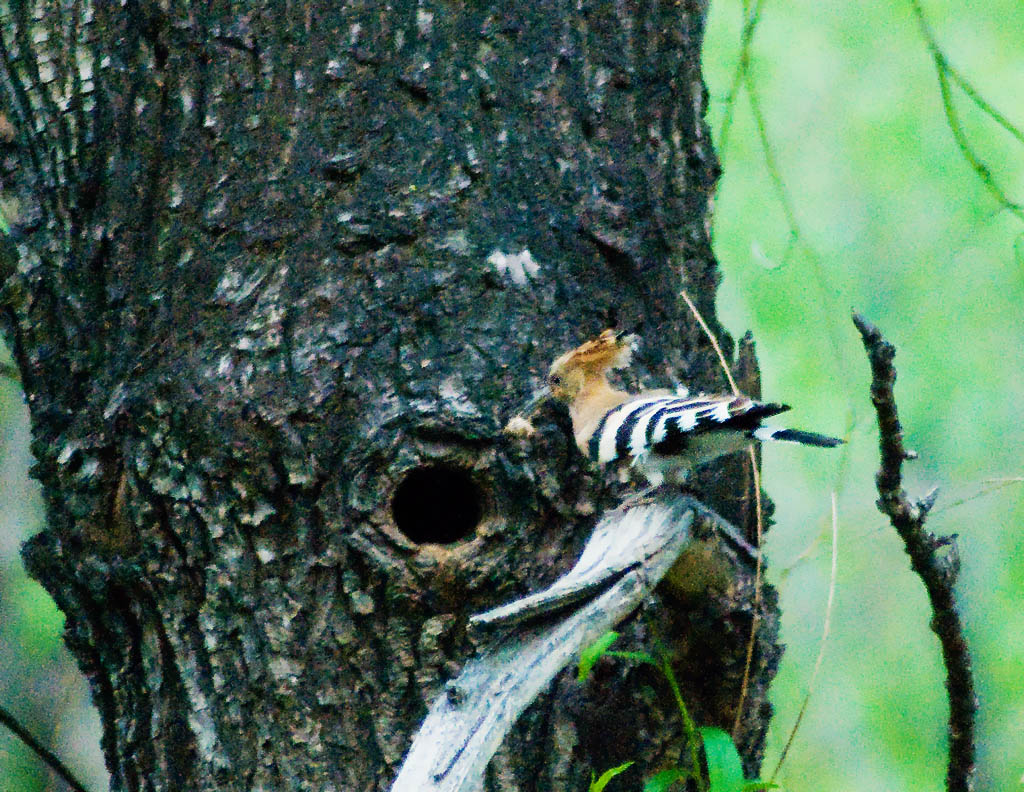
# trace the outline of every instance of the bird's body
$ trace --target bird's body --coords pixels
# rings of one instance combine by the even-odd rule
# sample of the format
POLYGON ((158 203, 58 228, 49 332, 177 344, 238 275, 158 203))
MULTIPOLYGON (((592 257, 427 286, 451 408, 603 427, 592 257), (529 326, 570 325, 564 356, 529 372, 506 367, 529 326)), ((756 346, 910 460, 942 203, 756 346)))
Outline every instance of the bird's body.
POLYGON ((628 366, 633 338, 607 329, 603 334, 558 358, 551 367, 549 385, 552 395, 568 403, 577 445, 588 458, 599 464, 626 462, 639 467, 653 487, 667 480, 677 483, 683 481, 692 469, 725 454, 741 450, 755 440, 780 440, 822 447, 838 446, 842 440, 815 433, 764 426, 762 420, 791 409, 784 404, 758 402, 741 395, 683 395, 662 391, 648 391, 635 394, 613 388, 606 378, 609 370, 628 366))

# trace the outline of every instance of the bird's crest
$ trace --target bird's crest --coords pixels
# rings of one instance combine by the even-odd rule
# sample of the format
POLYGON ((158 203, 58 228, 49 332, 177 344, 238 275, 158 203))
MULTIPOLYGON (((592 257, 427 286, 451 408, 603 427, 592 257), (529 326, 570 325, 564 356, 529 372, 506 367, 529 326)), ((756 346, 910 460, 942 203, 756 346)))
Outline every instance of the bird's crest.
POLYGON ((624 368, 630 365, 633 348, 637 339, 635 335, 607 328, 597 337, 586 342, 556 359, 551 367, 551 372, 555 373, 578 369, 590 374, 598 374, 610 369, 624 368))

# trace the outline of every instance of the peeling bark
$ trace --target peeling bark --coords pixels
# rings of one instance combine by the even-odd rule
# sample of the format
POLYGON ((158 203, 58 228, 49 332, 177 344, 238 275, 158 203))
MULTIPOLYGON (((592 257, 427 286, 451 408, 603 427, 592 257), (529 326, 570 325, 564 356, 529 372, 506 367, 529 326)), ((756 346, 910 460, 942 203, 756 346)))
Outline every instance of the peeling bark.
MULTIPOLYGON (((717 271, 710 247, 708 210, 718 172, 707 129, 699 60, 705 8, 701 3, 452 5, 347 3, 15 2, 0 6, 1 110, 14 132, 0 137, 0 173, 13 230, 0 249, 2 325, 16 356, 32 417, 35 470, 46 499, 47 528, 25 547, 25 562, 67 615, 66 639, 89 679, 104 726, 103 746, 115 790, 386 790, 431 699, 474 650, 465 630, 467 615, 540 588, 568 569, 612 492, 597 473, 585 469, 563 415, 551 409, 531 442, 506 439, 499 429, 554 356, 612 321, 640 328, 647 341, 636 369, 644 386, 683 380, 696 389, 723 387, 713 351, 676 296, 684 284, 728 350, 732 342, 713 318, 717 271)), ((577 789, 615 760, 641 759, 624 784, 670 760, 681 747, 669 697, 647 701, 645 672, 601 664, 585 689, 563 674, 524 716, 488 771, 489 790, 577 789)), ((751 614, 751 582, 741 575, 716 588, 659 594, 649 616, 675 652, 694 716, 705 723, 732 724, 751 614)), ((759 764, 768 712, 765 694, 778 659, 774 597, 768 590, 741 746, 750 770, 759 764)), ((753 525, 749 478, 736 461, 727 475, 700 479, 699 495, 737 525, 753 525)), ((638 643, 648 628, 634 619, 623 630, 638 643)), ((741 357, 747 383, 757 381, 752 353, 741 357)))

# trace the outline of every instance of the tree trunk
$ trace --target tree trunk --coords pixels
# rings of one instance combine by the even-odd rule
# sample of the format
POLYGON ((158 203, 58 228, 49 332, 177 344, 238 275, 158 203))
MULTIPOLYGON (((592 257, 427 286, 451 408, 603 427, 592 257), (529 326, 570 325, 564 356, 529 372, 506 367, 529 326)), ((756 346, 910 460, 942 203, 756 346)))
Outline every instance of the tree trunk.
MULTIPOLYGON (((33 448, 47 506, 47 529, 27 544, 24 560, 67 615, 66 638, 93 687, 113 790, 386 790, 430 700, 475 650, 464 629, 469 615, 539 588, 566 570, 615 489, 577 453, 564 412, 548 407, 530 440, 509 439, 499 431, 556 355, 610 324, 640 328, 646 341, 635 369, 643 386, 685 381, 695 390, 725 387, 714 352, 677 294, 685 286, 727 350, 733 345, 713 317, 717 272, 710 248, 708 211, 717 176, 699 64, 705 7, 699 2, 565 4, 334 3, 12 2, 2 5, 3 195, 12 231, 2 242, 2 320, 20 369, 33 421, 33 448)), ((646 671, 604 660, 583 688, 567 672, 529 709, 488 770, 488 790, 582 790, 593 772, 636 758, 620 789, 675 760, 683 750, 671 697, 646 671)), ((741 576, 695 594, 672 586, 624 628, 623 647, 660 641, 672 651, 697 722, 732 727, 754 606, 750 577, 741 576)), ((769 710, 765 694, 778 659, 773 593, 768 590, 739 740, 749 772, 759 765, 769 710)), ((749 466, 734 458, 694 483, 703 500, 749 532, 754 523, 749 466)), ((736 361, 743 388, 758 391, 752 344, 745 343, 736 361)))

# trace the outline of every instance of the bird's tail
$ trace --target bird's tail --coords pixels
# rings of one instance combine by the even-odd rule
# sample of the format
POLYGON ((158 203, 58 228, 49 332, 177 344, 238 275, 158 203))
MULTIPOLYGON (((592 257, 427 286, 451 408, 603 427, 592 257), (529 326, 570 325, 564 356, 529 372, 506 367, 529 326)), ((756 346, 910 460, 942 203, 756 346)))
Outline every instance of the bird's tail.
POLYGON ((752 433, 754 437, 762 441, 770 440, 791 442, 820 447, 835 447, 845 442, 841 439, 817 433, 793 429, 765 426, 757 429, 752 433))

